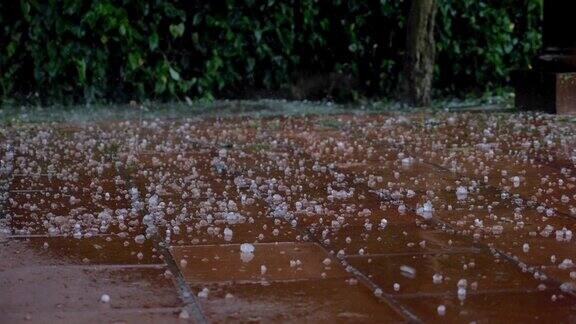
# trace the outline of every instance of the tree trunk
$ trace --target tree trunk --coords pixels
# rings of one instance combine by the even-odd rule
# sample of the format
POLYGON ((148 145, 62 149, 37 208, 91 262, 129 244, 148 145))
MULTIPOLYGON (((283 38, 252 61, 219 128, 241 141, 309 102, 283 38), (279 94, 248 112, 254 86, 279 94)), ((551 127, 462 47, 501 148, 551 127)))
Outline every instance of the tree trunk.
POLYGON ((412 0, 408 21, 407 30, 406 49, 404 61, 403 75, 401 81, 401 100, 406 103, 412 106, 426 106, 430 104, 431 98, 431 88, 435 56, 434 28, 435 24, 436 8, 436 0, 412 0))

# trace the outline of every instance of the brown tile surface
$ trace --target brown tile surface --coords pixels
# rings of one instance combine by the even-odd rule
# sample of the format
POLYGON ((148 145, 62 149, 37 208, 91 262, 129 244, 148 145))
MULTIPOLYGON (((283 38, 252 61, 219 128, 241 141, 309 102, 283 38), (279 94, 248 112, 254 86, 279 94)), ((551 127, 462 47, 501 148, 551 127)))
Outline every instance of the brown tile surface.
POLYGON ((185 246, 173 247, 171 252, 183 275, 187 282, 195 284, 221 282, 257 282, 264 281, 269 282, 311 279, 330 278, 340 278, 349 276, 337 260, 329 255, 319 245, 311 243, 289 243, 262 243, 254 244, 255 249, 252 256, 242 256, 239 244, 203 246, 185 246), (262 274, 261 266, 266 266, 266 272, 262 274), (325 259, 329 259, 328 265, 324 264, 325 259))
POLYGON ((195 291, 208 287, 210 291, 207 298, 200 300, 201 305, 208 318, 215 322, 224 322, 231 323, 244 322, 331 323, 393 323, 406 321, 402 316, 383 301, 374 297, 372 291, 359 284, 350 286, 344 279, 309 280, 292 282, 278 282, 263 286, 256 284, 200 286, 195 291))

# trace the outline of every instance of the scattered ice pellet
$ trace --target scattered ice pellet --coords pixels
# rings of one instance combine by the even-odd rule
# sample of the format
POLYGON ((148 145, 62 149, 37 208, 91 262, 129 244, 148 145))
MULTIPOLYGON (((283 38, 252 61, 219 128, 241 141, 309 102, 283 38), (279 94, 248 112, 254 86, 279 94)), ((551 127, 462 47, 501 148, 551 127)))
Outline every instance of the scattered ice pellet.
POLYGON ((265 265, 261 265, 260 269, 261 271, 261 275, 265 275, 267 271, 267 267, 265 265))
POLYGON ((398 292, 400 289, 400 284, 398 283, 394 283, 393 286, 394 291, 398 292))
POLYGON ((109 295, 107 294, 102 294, 100 298, 100 302, 105 303, 109 303, 111 299, 109 295))
POLYGON ((378 288, 377 287, 374 291, 374 295, 377 297, 381 297, 383 294, 383 293, 382 289, 378 288))
POLYGON ((457 294, 460 301, 462 301, 466 299, 466 295, 467 293, 466 288, 460 287, 462 288, 458 288, 457 294))
POLYGON ((443 276, 440 274, 437 273, 433 275, 433 282, 434 284, 438 284, 442 283, 443 279, 443 276))
POLYGON ((380 228, 382 229, 386 228, 387 224, 388 226, 388 221, 384 218, 382 218, 380 222, 380 228))
POLYGON ((227 227, 224 230, 223 235, 224 233, 224 240, 228 242, 232 240, 233 236, 233 231, 227 227))
POLYGON ((323 264, 326 266, 330 266, 331 262, 332 262, 330 258, 326 258, 323 260, 323 264))
POLYGON ((189 313, 186 309, 182 309, 180 313, 179 314, 179 318, 182 319, 188 319, 190 318, 190 314, 189 313))
POLYGON ((401 274, 406 277, 409 278, 415 278, 416 276, 416 270, 412 267, 406 265, 402 265, 400 268, 401 274))
POLYGON ((438 315, 443 316, 444 316, 446 312, 446 307, 444 305, 440 305, 437 307, 437 311, 438 315))
POLYGON ((417 214, 425 219, 431 219, 433 214, 434 209, 432 203, 429 201, 425 203, 422 206, 417 208, 417 214))
POLYGON ((528 243, 524 243, 522 247, 524 253, 528 253, 530 249, 530 247, 528 243))
POLYGON ((207 298, 209 293, 209 289, 207 288, 203 288, 198 294, 197 296, 200 298, 207 298))
POLYGON ((468 192, 467 188, 463 186, 458 186, 456 190, 456 195, 458 200, 463 200, 467 198, 468 192))
POLYGON ((134 239, 137 244, 143 244, 145 242, 146 238, 144 235, 141 234, 136 236, 135 237, 134 239))
POLYGON ((242 243, 240 247, 240 251, 243 253, 253 253, 255 249, 254 245, 249 243, 242 243))

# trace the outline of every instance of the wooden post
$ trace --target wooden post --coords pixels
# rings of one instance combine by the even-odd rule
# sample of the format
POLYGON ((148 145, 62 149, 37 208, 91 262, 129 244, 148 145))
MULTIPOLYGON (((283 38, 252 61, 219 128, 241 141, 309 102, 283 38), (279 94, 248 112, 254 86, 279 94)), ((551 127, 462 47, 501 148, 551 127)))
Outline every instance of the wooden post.
POLYGON ((568 114, 576 114, 576 31, 570 26, 576 14, 576 1, 544 0, 543 47, 540 53, 534 60, 533 69, 528 71, 517 71, 512 75, 516 91, 516 107, 522 110, 543 110, 551 113, 568 114))
POLYGON ((401 100, 406 103, 412 106, 426 106, 430 104, 431 98, 431 89, 435 55, 435 47, 434 32, 436 9, 436 0, 412 0, 408 21, 407 29, 406 48, 404 63, 403 73, 400 86, 401 100))

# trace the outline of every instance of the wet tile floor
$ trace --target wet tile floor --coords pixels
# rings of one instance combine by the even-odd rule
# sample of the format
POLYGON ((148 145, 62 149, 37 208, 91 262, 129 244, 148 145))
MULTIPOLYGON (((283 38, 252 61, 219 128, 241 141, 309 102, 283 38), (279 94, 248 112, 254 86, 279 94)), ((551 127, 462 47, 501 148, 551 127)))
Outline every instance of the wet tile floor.
POLYGON ((532 114, 438 112, 413 114, 349 114, 320 116, 157 119, 74 124, 40 123, 0 127, 0 323, 93 322, 249 322, 378 323, 401 322, 499 323, 520 322, 576 323, 576 181, 576 123, 553 116, 532 114))

